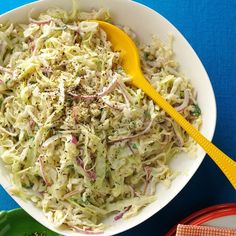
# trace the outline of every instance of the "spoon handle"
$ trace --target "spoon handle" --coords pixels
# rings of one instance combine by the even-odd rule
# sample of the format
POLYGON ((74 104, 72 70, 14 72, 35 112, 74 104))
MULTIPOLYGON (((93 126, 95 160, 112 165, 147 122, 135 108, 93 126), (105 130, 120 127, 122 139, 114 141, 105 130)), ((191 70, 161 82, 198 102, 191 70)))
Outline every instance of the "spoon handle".
POLYGON ((150 98, 154 100, 157 105, 158 105, 178 123, 207 153, 223 172, 235 189, 236 189, 236 162, 229 157, 213 144, 205 137, 195 128, 178 112, 161 96, 143 76, 141 72, 132 82, 136 86, 143 90, 150 98))

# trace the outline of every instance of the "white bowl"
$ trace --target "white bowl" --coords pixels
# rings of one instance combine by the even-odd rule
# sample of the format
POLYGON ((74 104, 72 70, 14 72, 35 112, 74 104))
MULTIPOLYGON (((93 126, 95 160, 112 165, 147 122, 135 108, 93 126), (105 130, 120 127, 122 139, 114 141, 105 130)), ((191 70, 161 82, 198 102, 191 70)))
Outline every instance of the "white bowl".
MULTIPOLYGON (((123 25, 129 26, 137 35, 141 42, 149 42, 153 34, 158 35, 165 43, 169 32, 174 35, 174 50, 177 59, 181 66, 181 70, 191 79, 191 82, 198 93, 198 99, 199 105, 202 111, 203 123, 201 130, 202 134, 211 140, 215 129, 216 119, 216 107, 214 93, 208 76, 201 62, 192 48, 178 30, 163 17, 158 13, 147 7, 135 2, 127 0, 78 0, 78 5, 81 10, 89 10, 93 8, 98 8, 105 7, 110 9, 114 22, 123 25)), ((131 228, 144 221, 156 213, 171 201, 183 188, 186 185, 200 165, 206 153, 199 147, 197 153, 197 159, 190 158, 185 153, 178 156, 171 161, 171 167, 182 172, 174 181, 169 189, 159 184, 157 194, 158 198, 155 202, 146 207, 136 216, 127 220, 122 220, 115 222, 110 218, 106 220, 111 226, 101 235, 113 235, 131 228)), ((29 10, 34 8, 36 12, 40 12, 52 7, 59 7, 67 10, 71 10, 71 1, 65 0, 44 0, 26 5, 11 11, 1 16, 0 17, 0 22, 4 22, 8 20, 12 22, 27 22, 28 14, 29 10)), ((67 236, 78 235, 82 234, 69 231, 61 231, 55 228, 46 218, 40 210, 33 206, 31 202, 25 202, 17 197, 12 197, 16 202, 33 217, 48 228, 52 230, 67 236)), ((0 182, 7 191, 10 185, 9 174, 0 161, 0 182)))

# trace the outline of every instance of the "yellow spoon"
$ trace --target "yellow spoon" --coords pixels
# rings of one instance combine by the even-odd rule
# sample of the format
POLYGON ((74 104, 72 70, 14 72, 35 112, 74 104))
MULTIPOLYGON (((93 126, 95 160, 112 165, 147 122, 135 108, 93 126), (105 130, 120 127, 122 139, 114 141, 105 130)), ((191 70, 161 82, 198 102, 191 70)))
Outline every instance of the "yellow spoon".
POLYGON ((145 78, 141 70, 139 55, 138 51, 136 46, 130 37, 123 31, 117 27, 109 23, 101 21, 95 21, 98 22, 101 28, 106 32, 108 39, 112 44, 114 51, 121 51, 121 58, 124 70, 132 77, 131 83, 137 87, 141 89, 152 99, 168 114, 199 144, 208 154, 223 172, 235 189, 236 189, 236 162, 226 155, 206 138, 196 129, 179 113, 159 94, 145 78))

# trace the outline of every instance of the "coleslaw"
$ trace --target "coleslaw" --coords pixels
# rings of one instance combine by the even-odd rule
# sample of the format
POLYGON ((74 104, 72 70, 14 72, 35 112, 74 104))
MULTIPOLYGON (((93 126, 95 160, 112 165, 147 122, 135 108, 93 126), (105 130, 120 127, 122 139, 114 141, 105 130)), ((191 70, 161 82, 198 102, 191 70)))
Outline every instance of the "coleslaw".
MULTIPOLYGON (((91 12, 80 12, 75 9, 70 13, 60 9, 50 9, 35 19, 30 16, 28 24, 14 24, 8 23, 0 25, 0 157, 8 169, 13 184, 12 193, 32 202, 45 213, 49 220, 58 227, 65 226, 73 230, 86 233, 102 233, 106 225, 101 221, 115 213, 114 220, 131 217, 138 213, 142 208, 155 200, 156 187, 157 183, 170 184, 175 175, 168 165, 169 160, 177 153, 194 151, 195 145, 192 139, 161 109, 141 91, 128 83, 130 79, 120 65, 119 52, 112 51, 112 45, 107 39, 105 33, 96 22, 88 22, 89 19, 97 19, 111 22, 112 18, 106 9, 95 10, 91 12)), ((146 77, 168 102, 198 129, 201 124, 201 111, 197 104, 195 92, 185 75, 180 72, 173 52, 171 38, 168 45, 164 45, 156 36, 148 46, 138 44, 143 71, 146 77)), ((133 32, 128 27, 122 28, 137 41, 133 32)))

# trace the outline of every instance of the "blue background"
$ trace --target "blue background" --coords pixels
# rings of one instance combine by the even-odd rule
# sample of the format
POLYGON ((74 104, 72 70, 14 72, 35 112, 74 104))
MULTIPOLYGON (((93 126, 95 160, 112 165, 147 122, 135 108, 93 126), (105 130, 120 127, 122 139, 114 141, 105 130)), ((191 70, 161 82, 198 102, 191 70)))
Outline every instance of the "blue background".
MULTIPOLYGON (((142 3, 156 10, 174 24, 187 39, 200 57, 209 75, 216 95, 218 114, 217 126, 214 138, 214 143, 226 152, 230 157, 236 158, 236 118, 235 111, 236 99, 235 100, 236 89, 236 0, 137 0, 142 3)), ((184 217, 197 210, 216 204, 230 202, 236 202, 236 192, 231 186, 221 172, 207 156, 198 171, 189 183, 175 199, 157 214, 150 219, 138 226, 122 234, 122 236, 150 234, 148 235, 164 235, 168 230, 172 226, 184 217)), ((30 2, 30 0, 0 0, 0 14, 26 3, 30 2)), ((0 186, 0 210, 12 209, 18 206, 13 201, 0 186)))

